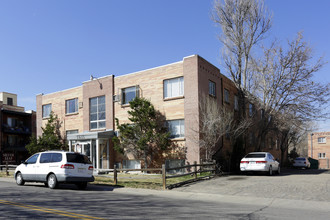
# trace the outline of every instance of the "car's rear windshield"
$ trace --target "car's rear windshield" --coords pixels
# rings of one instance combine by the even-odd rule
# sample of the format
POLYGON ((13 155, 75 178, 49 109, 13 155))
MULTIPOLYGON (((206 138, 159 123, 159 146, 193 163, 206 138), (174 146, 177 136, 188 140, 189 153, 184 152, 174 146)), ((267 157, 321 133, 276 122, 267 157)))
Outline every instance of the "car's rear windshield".
POLYGON ((75 153, 69 153, 65 154, 67 155, 67 162, 76 163, 78 163, 91 164, 91 163, 88 158, 87 156, 75 153))
POLYGON ((294 160, 307 160, 304 158, 297 158, 294 160))
POLYGON ((254 154, 249 154, 244 157, 246 158, 265 158, 266 156, 266 154, 264 153, 252 153, 254 154))

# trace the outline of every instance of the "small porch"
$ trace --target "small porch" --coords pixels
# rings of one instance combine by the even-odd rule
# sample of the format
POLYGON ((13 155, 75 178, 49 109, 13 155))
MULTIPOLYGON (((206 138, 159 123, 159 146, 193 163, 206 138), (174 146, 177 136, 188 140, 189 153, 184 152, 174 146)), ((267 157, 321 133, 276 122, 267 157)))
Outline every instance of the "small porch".
POLYGON ((114 130, 109 130, 105 131, 86 132, 74 134, 68 134, 67 139, 69 142, 69 152, 77 152, 85 154, 89 158, 93 165, 95 170, 106 169, 110 169, 110 161, 113 157, 113 155, 110 155, 110 141, 114 134, 114 130))

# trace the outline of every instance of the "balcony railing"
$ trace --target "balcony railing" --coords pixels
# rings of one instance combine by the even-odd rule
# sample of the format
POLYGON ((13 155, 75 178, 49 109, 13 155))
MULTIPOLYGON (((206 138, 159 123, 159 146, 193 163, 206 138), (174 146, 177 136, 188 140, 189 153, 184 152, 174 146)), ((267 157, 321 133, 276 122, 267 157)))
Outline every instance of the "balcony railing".
POLYGON ((29 135, 33 132, 30 131, 32 130, 25 126, 13 127, 11 127, 6 124, 3 124, 2 129, 4 133, 21 134, 25 134, 29 135))

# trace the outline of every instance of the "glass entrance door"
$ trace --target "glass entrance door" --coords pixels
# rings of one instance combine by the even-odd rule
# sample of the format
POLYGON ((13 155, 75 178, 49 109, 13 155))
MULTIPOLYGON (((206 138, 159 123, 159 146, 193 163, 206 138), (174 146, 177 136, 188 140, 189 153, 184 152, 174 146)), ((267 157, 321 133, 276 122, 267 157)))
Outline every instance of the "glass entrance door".
POLYGON ((74 152, 76 152, 84 154, 88 157, 91 162, 92 160, 91 150, 91 146, 90 142, 79 142, 75 144, 74 148, 74 152))

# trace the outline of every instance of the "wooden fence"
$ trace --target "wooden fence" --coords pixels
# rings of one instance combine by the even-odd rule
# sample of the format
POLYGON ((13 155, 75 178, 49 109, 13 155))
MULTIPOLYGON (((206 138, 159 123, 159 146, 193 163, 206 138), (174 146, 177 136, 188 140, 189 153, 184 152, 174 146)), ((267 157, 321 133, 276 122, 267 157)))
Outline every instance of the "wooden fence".
POLYGON ((9 176, 9 171, 10 169, 14 169, 18 166, 14 165, 8 165, 8 163, 5 164, 7 165, 0 165, 0 170, 2 171, 4 167, 6 174, 6 176, 9 176))
POLYGON ((160 168, 138 169, 118 169, 115 165, 113 170, 114 174, 114 184, 117 185, 118 183, 118 177, 117 173, 120 172, 138 171, 145 172, 154 172, 158 171, 161 172, 162 176, 162 181, 163 189, 170 188, 188 183, 202 179, 209 178, 215 176, 216 168, 216 162, 210 163, 197 164, 197 162, 193 162, 195 164, 182 166, 180 167, 166 168, 165 164, 163 164, 161 170, 160 168), (167 185, 166 180, 172 178, 176 178, 180 177, 187 176, 193 176, 193 178, 188 180, 176 183, 171 185, 167 185), (171 170, 184 170, 189 172, 186 172, 174 175, 170 175, 166 174, 171 170), (198 177, 198 173, 207 173, 209 172, 211 174, 203 176, 202 177, 198 177))

